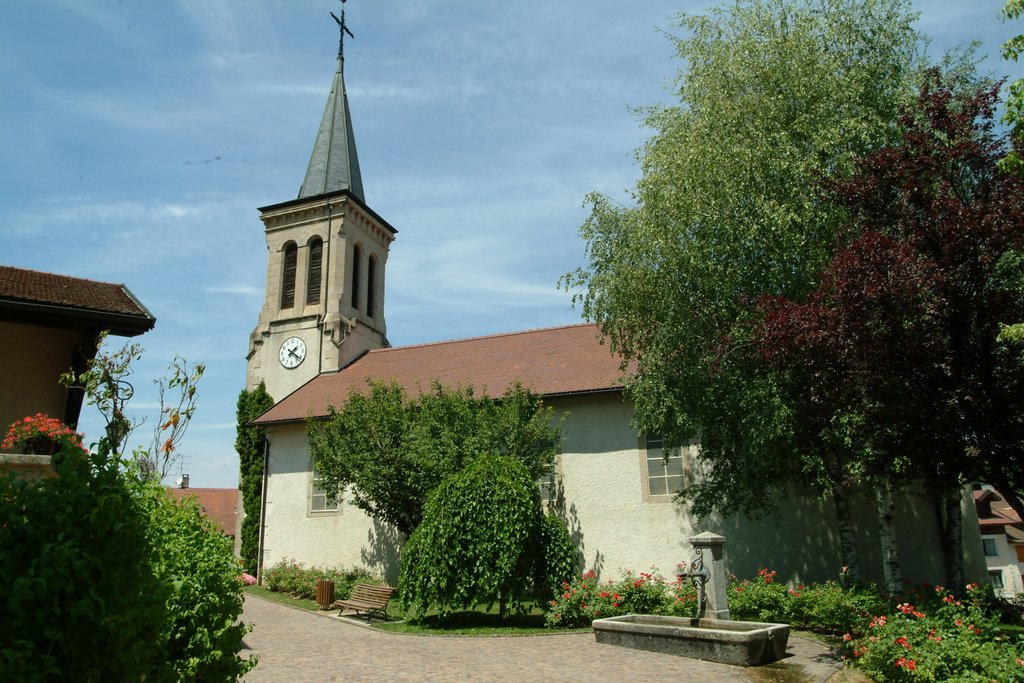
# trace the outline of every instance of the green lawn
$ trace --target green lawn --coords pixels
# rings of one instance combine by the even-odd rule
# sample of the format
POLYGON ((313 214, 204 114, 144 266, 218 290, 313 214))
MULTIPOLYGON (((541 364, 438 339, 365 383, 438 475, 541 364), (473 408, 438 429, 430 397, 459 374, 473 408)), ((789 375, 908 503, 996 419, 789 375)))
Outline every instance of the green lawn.
MULTIPOLYGON (((549 629, 544 626, 544 613, 537 608, 527 614, 513 615, 501 621, 496 606, 489 611, 481 608, 453 613, 443 620, 435 611, 430 611, 421 619, 414 622, 406 620, 412 616, 402 610, 397 600, 392 600, 387 611, 389 622, 373 620, 373 627, 395 633, 466 636, 548 634, 572 631, 564 629, 549 629)), ((244 592, 281 604, 309 611, 316 611, 320 608, 314 601, 297 598, 281 593, 270 591, 263 587, 254 585, 245 587, 244 592)), ((577 631, 590 631, 587 626, 577 631)))

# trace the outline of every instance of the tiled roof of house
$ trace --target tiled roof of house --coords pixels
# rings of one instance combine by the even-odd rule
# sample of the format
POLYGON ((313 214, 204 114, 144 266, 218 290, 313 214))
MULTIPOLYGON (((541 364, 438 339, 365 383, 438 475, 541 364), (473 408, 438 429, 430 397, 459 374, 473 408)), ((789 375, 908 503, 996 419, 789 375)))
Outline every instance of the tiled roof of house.
POLYGON ((90 324, 111 330, 114 334, 132 335, 141 333, 153 327, 156 320, 123 284, 114 284, 0 265, 0 319, 34 322, 72 324, 90 324))
POLYGON ((239 489, 207 488, 188 488, 168 487, 167 490, 171 497, 178 500, 190 497, 195 497, 207 517, 213 521, 229 536, 235 537, 240 493, 239 489))
POLYGON ((601 342, 597 326, 592 323, 565 327, 530 330, 490 336, 370 351, 339 372, 321 374, 281 401, 254 422, 262 425, 300 421, 309 417, 325 417, 330 406, 340 406, 352 390, 363 391, 369 380, 394 381, 411 393, 426 389, 435 381, 449 387, 473 387, 478 395, 501 396, 516 379, 536 394, 553 396, 621 390, 620 358, 601 342))

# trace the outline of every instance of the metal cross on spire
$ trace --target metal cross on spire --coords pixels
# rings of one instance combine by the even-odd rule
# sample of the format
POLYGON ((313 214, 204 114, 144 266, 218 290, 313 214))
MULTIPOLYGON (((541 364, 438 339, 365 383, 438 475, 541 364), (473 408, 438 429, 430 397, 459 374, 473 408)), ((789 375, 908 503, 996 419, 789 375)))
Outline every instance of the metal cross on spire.
POLYGON ((343 60, 344 44, 344 39, 346 33, 354 40, 354 36, 347 26, 345 20, 345 14, 344 3, 348 0, 341 0, 342 6, 340 18, 332 12, 330 14, 339 26, 339 46, 338 59, 343 60))

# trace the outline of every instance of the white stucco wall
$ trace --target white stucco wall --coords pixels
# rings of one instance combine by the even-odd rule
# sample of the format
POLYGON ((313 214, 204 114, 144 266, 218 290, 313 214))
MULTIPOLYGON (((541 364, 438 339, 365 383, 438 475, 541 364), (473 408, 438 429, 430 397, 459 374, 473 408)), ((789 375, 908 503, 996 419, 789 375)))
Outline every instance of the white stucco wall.
MULTIPOLYGON (((842 562, 831 502, 815 500, 791 488, 775 516, 755 521, 738 517, 694 520, 684 506, 666 497, 658 500, 644 495, 645 449, 639 437, 630 425, 631 409, 616 393, 557 400, 550 404, 565 416, 563 448, 559 457, 562 497, 552 510, 564 517, 583 557, 584 568, 597 570, 604 578, 614 578, 623 570, 647 571, 653 568, 670 578, 679 562, 693 559, 688 537, 706 530, 726 536, 725 558, 730 571, 742 577, 752 577, 763 565, 794 581, 819 581, 838 577, 842 562)), ((340 513, 308 513, 310 477, 303 426, 269 428, 271 455, 264 566, 268 568, 285 557, 311 565, 336 566, 364 565, 395 581, 398 570, 398 535, 390 528, 370 520, 356 507, 342 503, 340 513)), ((908 492, 899 496, 897 526, 904 576, 913 581, 945 582, 936 505, 920 492, 908 492)), ((858 548, 865 577, 881 582, 881 556, 872 501, 863 495, 853 501, 858 548)), ((973 504, 965 502, 966 577, 972 581, 986 578, 973 504)))
POLYGON ((310 476, 304 424, 268 429, 267 437, 270 442, 269 471, 266 489, 263 565, 265 570, 285 559, 296 560, 307 566, 336 567, 363 566, 376 571, 393 583, 397 580, 399 536, 391 527, 373 520, 343 498, 336 512, 310 512, 310 476))
POLYGON ((984 557, 989 574, 998 570, 1002 579, 1002 589, 993 587, 998 596, 1013 597, 1024 591, 1024 584, 1018 564, 1015 550, 1008 541, 1004 533, 998 534, 984 534, 980 538, 991 540, 996 548, 996 555, 984 557))

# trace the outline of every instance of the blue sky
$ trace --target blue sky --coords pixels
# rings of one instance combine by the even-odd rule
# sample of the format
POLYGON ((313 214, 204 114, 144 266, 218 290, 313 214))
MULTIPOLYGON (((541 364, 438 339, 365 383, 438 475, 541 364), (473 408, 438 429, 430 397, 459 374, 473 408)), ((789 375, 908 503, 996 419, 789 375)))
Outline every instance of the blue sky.
MULTIPOLYGON (((182 447, 182 467, 196 487, 236 486, 238 464, 233 448, 235 400, 244 383, 247 337, 257 320, 264 289, 266 247, 257 208, 297 197, 334 70, 338 30, 328 14, 340 7, 333 0, 5 0, 0 39, 0 264, 126 284, 158 318, 156 329, 140 338, 146 356, 135 368, 133 413, 149 420, 136 433, 137 442, 148 443, 155 401, 152 384, 175 354, 206 364, 198 411, 182 447)), ((348 23, 356 37, 346 42, 346 77, 367 203, 400 231, 388 262, 386 313, 390 342, 399 345, 579 322, 566 294, 555 286, 560 275, 582 264, 583 245, 576 232, 586 216, 583 198, 596 189, 624 202, 639 173, 632 153, 648 137, 631 108, 672 100, 667 88, 678 69, 671 44, 657 29, 671 30, 675 12, 697 13, 716 3, 685 0, 565 0, 519 3, 502 0, 353 0, 346 5, 348 23)), ((999 60, 999 43, 1024 28, 998 21, 1002 0, 918 0, 919 28, 933 37, 933 53, 980 39, 984 71, 1019 78, 1023 68, 999 60)), ((101 431, 96 417, 87 415, 81 426, 93 440, 101 431)))

